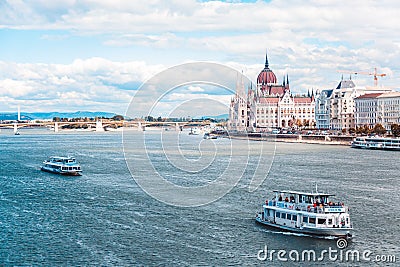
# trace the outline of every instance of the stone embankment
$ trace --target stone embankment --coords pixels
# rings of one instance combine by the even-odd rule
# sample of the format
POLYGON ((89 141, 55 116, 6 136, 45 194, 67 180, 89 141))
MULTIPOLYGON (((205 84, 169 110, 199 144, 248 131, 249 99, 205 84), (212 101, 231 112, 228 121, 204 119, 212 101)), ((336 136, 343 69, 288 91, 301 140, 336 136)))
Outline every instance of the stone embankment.
POLYGON ((340 145, 344 145, 348 146, 355 137, 353 136, 343 136, 321 135, 313 135, 279 134, 275 134, 253 133, 244 134, 236 133, 234 134, 230 133, 229 137, 233 139, 247 139, 257 141, 271 141, 293 143, 298 143, 319 144, 340 145))

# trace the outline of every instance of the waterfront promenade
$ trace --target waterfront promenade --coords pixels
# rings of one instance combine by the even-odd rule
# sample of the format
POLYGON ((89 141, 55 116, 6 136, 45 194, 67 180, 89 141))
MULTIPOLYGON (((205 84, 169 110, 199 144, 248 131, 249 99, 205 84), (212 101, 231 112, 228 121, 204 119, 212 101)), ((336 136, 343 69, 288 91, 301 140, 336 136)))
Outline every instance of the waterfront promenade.
POLYGON ((312 135, 290 134, 272 134, 250 133, 248 134, 230 134, 229 137, 233 139, 247 139, 255 141, 269 141, 291 143, 319 144, 336 145, 343 145, 348 146, 356 136, 349 136, 327 135, 312 135))

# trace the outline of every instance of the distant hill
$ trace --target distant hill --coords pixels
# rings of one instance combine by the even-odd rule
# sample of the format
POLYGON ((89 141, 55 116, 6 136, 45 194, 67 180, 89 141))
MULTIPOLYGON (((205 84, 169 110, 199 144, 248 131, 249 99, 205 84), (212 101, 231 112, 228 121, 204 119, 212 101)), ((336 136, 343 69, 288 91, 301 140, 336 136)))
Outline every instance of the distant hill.
MULTIPOLYGON (((17 120, 18 118, 18 117, 17 113, 6 113, 4 114, 0 114, 0 120, 17 120)), ((21 114, 21 120, 30 120, 34 119, 32 117, 28 116, 25 114, 21 114)))
POLYGON ((228 120, 229 116, 229 114, 219 114, 221 115, 209 116, 201 116, 193 117, 193 119, 205 119, 210 118, 208 119, 223 120, 228 120))
MULTIPOLYGON (((21 113, 21 120, 29 120, 40 119, 38 120, 53 119, 54 117, 67 118, 83 118, 87 117, 88 118, 103 117, 110 118, 116 115, 115 113, 103 112, 78 111, 76 112, 45 112, 25 113, 21 113)), ((1 114, 0 112, 0 120, 17 120, 17 113, 5 113, 1 114)))

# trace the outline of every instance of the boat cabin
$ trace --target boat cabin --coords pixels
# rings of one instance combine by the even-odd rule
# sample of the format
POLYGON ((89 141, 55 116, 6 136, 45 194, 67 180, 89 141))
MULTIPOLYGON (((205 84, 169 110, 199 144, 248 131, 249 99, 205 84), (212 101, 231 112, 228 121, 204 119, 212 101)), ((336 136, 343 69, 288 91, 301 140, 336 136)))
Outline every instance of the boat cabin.
POLYGON ((325 193, 317 193, 319 192, 312 193, 293 191, 282 191, 274 190, 275 196, 273 199, 266 202, 266 206, 276 206, 282 208, 286 208, 295 210, 299 211, 303 211, 319 213, 328 213, 345 212, 344 203, 340 202, 334 202, 330 201, 330 197, 336 195, 325 193))

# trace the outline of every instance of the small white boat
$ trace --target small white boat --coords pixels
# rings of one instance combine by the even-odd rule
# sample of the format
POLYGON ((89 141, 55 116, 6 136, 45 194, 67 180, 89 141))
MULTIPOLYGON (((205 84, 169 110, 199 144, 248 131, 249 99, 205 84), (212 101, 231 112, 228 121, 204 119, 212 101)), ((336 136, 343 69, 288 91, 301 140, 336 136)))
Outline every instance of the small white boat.
POLYGON ((356 137, 351 144, 352 149, 353 148, 370 149, 389 150, 400 150, 400 139, 392 138, 367 137, 356 137))
POLYGON ((341 202, 332 202, 328 199, 334 194, 318 193, 311 193, 292 191, 279 191, 275 190, 275 197, 269 200, 266 200, 262 207, 262 211, 256 215, 256 222, 268 226, 280 229, 286 231, 301 233, 316 236, 322 236, 343 237, 347 238, 352 236, 351 230, 353 230, 349 213, 349 208, 341 202))
POLYGON ((203 139, 217 139, 217 136, 215 135, 213 135, 209 133, 205 133, 203 136, 203 139))
POLYGON ((44 171, 63 175, 76 176, 80 176, 81 174, 81 166, 77 163, 75 158, 73 157, 52 157, 45 161, 44 161, 42 167, 41 165, 41 170, 44 171))

